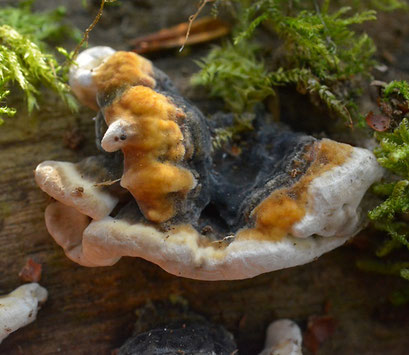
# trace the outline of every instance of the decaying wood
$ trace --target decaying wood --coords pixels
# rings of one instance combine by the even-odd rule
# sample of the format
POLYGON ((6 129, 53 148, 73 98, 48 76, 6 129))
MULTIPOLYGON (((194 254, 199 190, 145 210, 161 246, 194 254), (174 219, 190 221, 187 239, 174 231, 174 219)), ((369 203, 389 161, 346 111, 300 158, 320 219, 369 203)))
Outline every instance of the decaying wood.
MULTIPOLYGON (((262 275, 253 279, 227 282, 205 282, 179 278, 168 274, 156 266, 141 259, 125 258, 112 267, 94 268, 81 267, 68 260, 46 231, 43 216, 49 198, 34 183, 33 170, 40 161, 49 160, 77 161, 96 152, 94 144, 93 112, 84 109, 77 115, 65 110, 58 100, 48 93, 44 93, 46 108, 28 118, 24 111, 24 102, 19 105, 19 114, 0 128, 0 294, 9 292, 21 284, 18 274, 29 257, 42 264, 42 284, 49 292, 49 300, 39 312, 36 321, 12 334, 0 345, 0 354, 109 354, 111 350, 120 346, 131 333, 136 318, 135 309, 150 301, 168 299, 177 295, 183 297, 194 311, 204 315, 210 320, 222 324, 235 334, 242 355, 252 355, 262 348, 266 326, 275 318, 290 318, 298 322, 305 329, 310 316, 326 314, 336 321, 336 331, 319 347, 318 354, 343 355, 347 354, 396 355, 407 353, 409 342, 407 331, 409 323, 409 307, 393 307, 388 300, 390 293, 406 285, 405 281, 395 277, 370 274, 359 271, 355 265, 357 259, 372 256, 371 252, 351 246, 342 247, 307 265, 262 275), (64 134, 75 128, 86 138, 80 149, 73 151, 64 144, 64 134)), ((188 89, 188 78, 195 69, 190 57, 157 59, 155 64, 169 73, 181 90, 197 101, 200 96, 188 89)), ((167 1, 154 1, 160 6, 179 6, 180 17, 170 19, 168 24, 181 22, 185 17, 185 1, 167 1)), ((101 31, 99 44, 116 46, 118 39, 101 31)), ((214 110, 201 100, 202 109, 214 110)), ((157 6, 147 9, 141 11, 155 12, 157 6)))

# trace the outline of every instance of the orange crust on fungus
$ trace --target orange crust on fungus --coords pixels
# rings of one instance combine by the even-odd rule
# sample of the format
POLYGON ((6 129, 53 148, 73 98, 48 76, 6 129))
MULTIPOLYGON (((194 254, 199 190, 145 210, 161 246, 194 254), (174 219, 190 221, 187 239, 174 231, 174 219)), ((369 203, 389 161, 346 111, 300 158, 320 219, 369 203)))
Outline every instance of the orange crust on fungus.
POLYGON ((147 87, 141 86, 133 86, 104 110, 105 118, 108 126, 119 118, 131 123, 131 129, 122 150, 124 155, 124 173, 121 180, 121 185, 132 193, 142 212, 148 220, 160 223, 168 220, 176 214, 174 203, 175 197, 184 198, 195 185, 195 179, 190 171, 176 164, 183 161, 185 157, 185 148, 183 144, 183 135, 178 124, 186 115, 164 96, 147 87), (169 194, 173 195, 172 199, 169 194))
POLYGON ((153 70, 152 63, 148 60, 132 52, 118 51, 113 54, 102 64, 97 68, 93 78, 93 80, 98 92, 108 93, 116 89, 124 86, 141 85, 153 88, 156 83, 153 77, 153 70))
POLYGON ((242 239, 273 240, 278 241, 288 235, 293 225, 301 220, 305 215, 307 211, 308 188, 312 180, 329 170, 344 163, 352 153, 353 148, 349 145, 335 142, 327 139, 323 139, 309 147, 305 159, 312 161, 311 165, 303 176, 290 187, 279 189, 273 192, 256 207, 251 213, 251 217, 255 219, 255 228, 241 229, 237 234, 237 238, 242 239))

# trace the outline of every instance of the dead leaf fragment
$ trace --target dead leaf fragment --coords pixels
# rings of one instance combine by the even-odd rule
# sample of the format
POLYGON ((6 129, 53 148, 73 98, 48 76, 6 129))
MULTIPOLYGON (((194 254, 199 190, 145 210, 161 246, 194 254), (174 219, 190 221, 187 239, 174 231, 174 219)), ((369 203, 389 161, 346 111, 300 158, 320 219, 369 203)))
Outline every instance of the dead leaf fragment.
POLYGON ((83 135, 78 128, 74 128, 70 130, 67 130, 64 134, 63 138, 64 146, 72 150, 76 150, 80 148, 84 142, 85 139, 83 135))
POLYGON ((38 263, 36 263, 33 259, 29 258, 26 263, 24 267, 21 270, 18 275, 23 282, 39 282, 41 278, 42 269, 42 265, 38 263))
POLYGON ((141 54, 179 47, 180 47, 184 44, 188 45, 206 42, 227 35, 230 31, 230 26, 226 23, 218 19, 211 17, 205 17, 194 22, 191 27, 188 39, 186 41, 186 33, 188 29, 188 23, 182 23, 172 27, 144 36, 139 37, 129 43, 134 47, 133 51, 139 54, 141 54))
POLYGON ((366 121, 368 125, 369 126, 376 131, 380 132, 384 132, 385 131, 390 127, 391 120, 389 117, 382 115, 378 114, 374 114, 372 111, 368 113, 366 117, 366 121))
POLYGON ((326 316, 310 316, 308 322, 307 329, 304 335, 304 344, 306 348, 310 351, 315 354, 318 350, 323 342, 327 339, 334 333, 336 325, 334 320, 332 316, 324 315, 326 316))

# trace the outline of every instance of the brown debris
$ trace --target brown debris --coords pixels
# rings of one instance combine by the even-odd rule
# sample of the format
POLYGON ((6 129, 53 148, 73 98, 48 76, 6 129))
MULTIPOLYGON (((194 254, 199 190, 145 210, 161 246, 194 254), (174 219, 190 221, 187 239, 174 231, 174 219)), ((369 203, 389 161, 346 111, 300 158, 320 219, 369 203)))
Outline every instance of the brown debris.
POLYGON ((391 119, 389 117, 382 115, 378 114, 374 114, 371 110, 367 115, 366 118, 366 122, 370 127, 376 131, 381 132, 383 132, 389 129, 391 123, 391 119))
POLYGON ((29 258, 24 266, 21 270, 18 275, 22 282, 39 282, 41 278, 42 269, 42 265, 38 263, 37 263, 31 258, 29 258))
POLYGON ((331 336, 334 332, 336 327, 336 323, 332 316, 326 315, 322 316, 318 316, 314 315, 314 316, 309 317, 308 322, 307 329, 304 335, 304 344, 306 348, 310 351, 315 354, 319 349, 322 343, 331 336))
POLYGON ((71 193, 72 196, 77 197, 82 197, 82 196, 84 192, 84 188, 80 186, 78 187, 76 187, 71 193))
POLYGON ((80 148, 82 145, 85 139, 83 134, 82 134, 78 128, 74 128, 69 130, 68 130, 64 133, 63 140, 64 146, 72 150, 76 150, 80 148))
POLYGON ((190 32, 188 37, 186 40, 186 35, 189 25, 188 23, 182 23, 172 27, 147 35, 139 37, 132 41, 131 44, 134 48, 133 51, 139 54, 152 52, 179 47, 186 44, 187 45, 196 44, 210 41, 226 35, 230 32, 230 26, 221 20, 210 17, 205 17, 191 24, 190 32))

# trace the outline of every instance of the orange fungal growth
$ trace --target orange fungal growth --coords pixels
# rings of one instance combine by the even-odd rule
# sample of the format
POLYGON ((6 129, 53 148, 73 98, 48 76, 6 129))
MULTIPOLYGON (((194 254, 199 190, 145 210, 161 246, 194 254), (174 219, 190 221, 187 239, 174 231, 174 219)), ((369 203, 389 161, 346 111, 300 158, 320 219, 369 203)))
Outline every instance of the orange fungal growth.
POLYGON ((255 228, 243 229, 237 235, 244 239, 257 239, 280 240, 290 233, 292 226, 304 217, 309 207, 307 202, 308 200, 308 188, 314 179, 333 168, 342 165, 352 153, 353 148, 349 145, 336 142, 325 139, 311 146, 306 154, 305 159, 312 160, 311 164, 304 176, 288 188, 277 189, 266 198, 253 210, 252 214, 255 219, 255 228))
POLYGON ((168 220, 176 214, 175 207, 176 200, 185 198, 189 192, 195 185, 195 180, 191 172, 178 164, 182 163, 185 157, 184 138, 178 122, 184 119, 184 113, 179 109, 165 96, 156 92, 150 88, 142 86, 132 86, 104 110, 105 119, 109 127, 103 141, 112 142, 111 146, 118 147, 124 152, 124 173, 121 180, 121 185, 132 193, 145 217, 149 220, 160 223, 168 220))
POLYGON ((155 85, 155 81, 153 78, 153 69, 150 61, 132 52, 118 51, 113 54, 102 64, 97 68, 93 80, 97 88, 98 92, 108 93, 116 89, 124 86, 139 85, 147 86, 153 88, 155 85))

